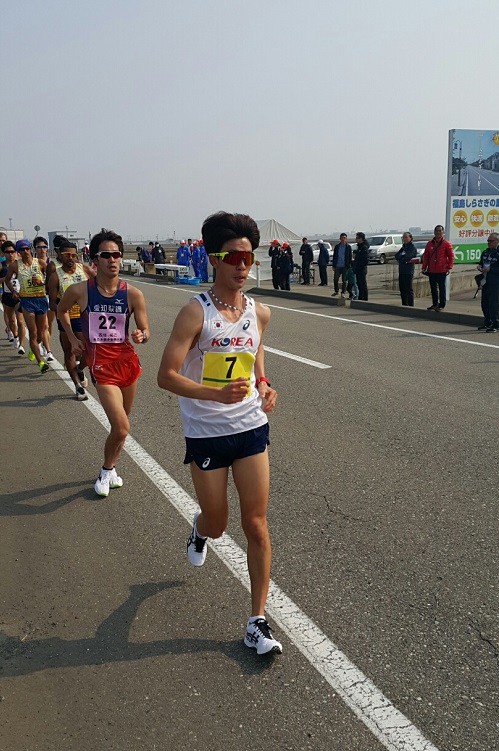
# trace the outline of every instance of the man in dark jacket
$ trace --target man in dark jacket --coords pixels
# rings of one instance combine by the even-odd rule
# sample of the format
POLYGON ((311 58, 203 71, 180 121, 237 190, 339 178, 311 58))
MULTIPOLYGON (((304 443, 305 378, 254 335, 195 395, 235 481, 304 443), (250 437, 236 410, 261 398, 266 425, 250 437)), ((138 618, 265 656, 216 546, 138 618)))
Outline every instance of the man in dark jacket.
POLYGON ((279 289, 280 275, 279 267, 280 245, 278 240, 272 240, 269 249, 268 254, 271 259, 272 285, 275 290, 279 289))
POLYGON ((310 266, 313 260, 313 251, 305 236, 302 240, 302 244, 300 248, 299 254, 302 259, 302 280, 301 284, 306 285, 310 285, 310 266))
POLYGON ((357 249, 353 263, 353 269, 357 279, 357 284, 359 291, 359 295, 358 299, 368 301, 367 273, 369 246, 365 238, 365 233, 357 231, 356 236, 357 249))
POLYGON ((351 245, 347 243, 347 237, 346 233, 341 233, 339 243, 335 245, 333 252, 333 259, 332 264, 334 272, 334 276, 333 280, 334 286, 334 291, 332 296, 337 296, 339 292, 339 278, 342 277, 342 287, 341 296, 344 298, 347 284, 346 276, 348 270, 352 264, 352 250, 351 245))
POLYGON ((493 232, 489 236, 487 241, 488 245, 487 249, 483 251, 477 269, 485 275, 485 283, 482 289, 482 296, 481 301, 484 318, 484 324, 478 329, 490 333, 499 331, 499 233, 493 232))
POLYGON ((319 254, 318 259, 318 263, 320 278, 320 284, 317 286, 327 286, 328 279, 327 278, 327 267, 329 264, 329 252, 327 247, 323 241, 319 239, 318 244, 319 254))
POLYGON ((417 250, 413 243, 413 235, 409 232, 405 232, 402 237, 403 243, 402 248, 396 253, 395 258, 399 265, 399 287, 403 306, 414 306, 414 294, 413 287, 414 265, 413 260, 417 258, 417 250))

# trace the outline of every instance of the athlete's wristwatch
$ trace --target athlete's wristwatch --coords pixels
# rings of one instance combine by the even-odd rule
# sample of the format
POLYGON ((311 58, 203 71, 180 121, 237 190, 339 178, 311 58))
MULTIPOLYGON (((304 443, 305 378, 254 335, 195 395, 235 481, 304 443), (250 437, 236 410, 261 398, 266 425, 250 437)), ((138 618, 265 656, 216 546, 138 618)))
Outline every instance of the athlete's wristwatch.
POLYGON ((148 339, 147 335, 146 335, 145 331, 142 331, 143 339, 141 343, 143 344, 147 343, 148 339))

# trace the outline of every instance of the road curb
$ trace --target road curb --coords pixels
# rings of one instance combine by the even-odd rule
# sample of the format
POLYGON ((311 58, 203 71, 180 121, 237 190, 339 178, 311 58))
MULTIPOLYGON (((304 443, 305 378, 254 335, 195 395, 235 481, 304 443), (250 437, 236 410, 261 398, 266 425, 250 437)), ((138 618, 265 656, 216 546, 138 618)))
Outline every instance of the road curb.
POLYGON ((444 311, 440 313, 414 307, 409 307, 381 302, 351 301, 341 298, 329 298, 311 293, 302 293, 298 291, 285 291, 255 287, 249 290, 247 294, 286 299, 292 299, 332 307, 344 307, 376 313, 385 313, 410 318, 424 319, 433 321, 440 320, 444 323, 449 323, 464 326, 477 327, 483 323, 483 316, 464 313, 448 312, 444 311))

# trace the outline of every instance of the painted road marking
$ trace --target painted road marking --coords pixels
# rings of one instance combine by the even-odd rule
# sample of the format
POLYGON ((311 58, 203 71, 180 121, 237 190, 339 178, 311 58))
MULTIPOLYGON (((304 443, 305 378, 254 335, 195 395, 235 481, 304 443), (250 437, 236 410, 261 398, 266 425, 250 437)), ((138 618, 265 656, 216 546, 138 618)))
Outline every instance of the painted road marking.
MULTIPOLYGON (((265 352, 269 352, 289 359, 307 364, 320 369, 328 369, 332 367, 332 366, 309 359, 280 350, 269 347, 266 345, 264 345, 265 352)), ((173 286, 168 289, 174 289, 178 291, 185 292, 190 292, 182 288, 173 287, 173 286)), ((144 284, 148 284, 148 282, 141 282, 144 284)))
MULTIPOLYGON (((489 348, 499 349, 499 344, 492 344, 481 342, 471 341, 449 336, 432 334, 418 331, 380 324, 370 322, 360 321, 348 318, 309 311, 306 311, 265 303, 268 307, 283 310, 294 313, 308 315, 330 319, 353 324, 389 330, 390 331, 399 332, 416 336, 439 339, 448 341, 489 348)), ((263 349, 267 350, 266 344, 263 349)))
MULTIPOLYGON (((499 344, 471 341, 449 336, 432 334, 418 331, 369 322, 361 321, 343 317, 310 311, 306 311, 268 303, 264 303, 270 308, 282 310, 294 313, 320 317, 358 325, 372 327, 424 337, 438 339, 482 347, 488 348, 499 349, 499 344)), ((277 350, 272 350, 264 344, 265 351, 284 354, 277 350)), ((176 289, 183 292, 190 291, 174 287, 169 287, 169 289, 176 289)), ((283 355, 296 359, 300 359, 292 355, 283 355)), ((316 365, 316 367, 330 367, 332 366, 316 365)), ((315 361, 308 361, 311 364, 315 361)), ((148 282, 142 282, 144 285, 148 282)))
MULTIPOLYGON (((316 624, 271 580, 269 590, 267 610, 271 617, 315 669, 321 674, 350 709, 365 725, 384 747, 390 751, 439 751, 338 648, 316 624)), ((123 449, 190 525, 198 505, 188 494, 132 437, 128 436, 123 449)), ((210 540, 209 545, 238 581, 250 592, 250 586, 245 552, 225 533, 220 540, 210 540)), ((82 403, 108 431, 109 424, 104 411, 98 401, 89 394, 88 400, 82 403)), ((50 366, 73 392, 74 385, 69 375, 55 358, 50 366)))
POLYGON ((279 355, 283 357, 287 358, 310 365, 317 368, 323 369, 327 369, 332 367, 331 365, 327 365, 316 361, 305 358, 276 349, 269 347, 264 344, 264 351, 279 355))

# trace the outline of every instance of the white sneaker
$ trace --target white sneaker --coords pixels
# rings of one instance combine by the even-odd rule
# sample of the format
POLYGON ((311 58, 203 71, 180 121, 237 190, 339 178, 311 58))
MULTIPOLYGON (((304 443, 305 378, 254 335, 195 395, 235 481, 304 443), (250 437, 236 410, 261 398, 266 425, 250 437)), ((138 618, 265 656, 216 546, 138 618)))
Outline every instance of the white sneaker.
POLYGON ((13 338, 13 334, 12 333, 8 327, 5 327, 5 331, 8 341, 11 342, 13 338))
POLYGON ((250 648, 256 649, 258 655, 267 654, 282 654, 282 644, 273 638, 268 622, 263 618, 259 618, 254 621, 248 621, 244 640, 244 644, 250 648))
POLYGON ((207 538, 202 538, 197 534, 196 521, 201 512, 200 510, 194 515, 191 533, 187 541, 187 554, 190 562, 195 566, 202 566, 205 562, 207 551, 207 538))
POLYGON ((25 355, 25 350, 23 346, 21 344, 18 349, 18 354, 21 355, 25 355))
POLYGON ((43 343, 41 342, 38 343, 40 355, 43 359, 45 359, 47 355, 47 351, 43 343))
POLYGON ((102 467, 94 486, 95 492, 102 497, 107 497, 110 489, 115 488, 122 487, 123 481, 121 477, 117 476, 115 468, 108 470, 103 468, 102 467))
POLYGON ((88 384, 88 380, 86 376, 85 375, 84 371, 77 369, 77 376, 79 380, 80 384, 83 388, 87 388, 88 384))
POLYGON ((7 334, 8 339, 9 343, 13 344, 15 342, 15 338, 12 332, 9 330, 7 334))
POLYGON ((123 486, 123 479, 119 476, 118 476, 115 468, 114 467, 111 471, 110 486, 111 489, 119 488, 123 486))
POLYGON ((83 401, 88 400, 88 396, 85 390, 82 386, 78 385, 75 390, 76 392, 76 400, 81 401, 83 401))
POLYGON ((15 337, 9 342, 16 348, 20 347, 19 346, 19 339, 16 337, 15 337))
POLYGON ((51 362, 55 359, 54 358, 51 352, 49 351, 50 352, 46 352, 45 359, 47 362, 51 362))

